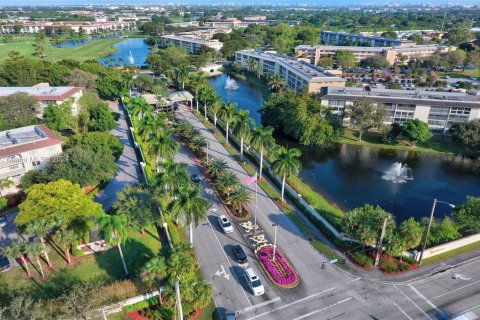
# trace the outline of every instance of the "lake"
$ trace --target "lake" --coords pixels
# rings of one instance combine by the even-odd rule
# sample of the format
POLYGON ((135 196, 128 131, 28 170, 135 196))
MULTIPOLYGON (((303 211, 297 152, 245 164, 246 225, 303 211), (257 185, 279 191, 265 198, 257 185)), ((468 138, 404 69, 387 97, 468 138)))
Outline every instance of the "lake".
POLYGON ((112 34, 93 36, 77 40, 73 40, 60 42, 53 45, 57 48, 65 48, 78 46, 86 44, 96 40, 107 39, 118 38, 123 34, 118 33, 112 34))
POLYGON ((144 66, 147 58, 150 53, 150 48, 145 42, 145 38, 130 38, 125 40, 118 43, 114 44, 114 46, 118 51, 112 55, 99 59, 100 63, 105 66, 115 66, 134 65, 138 67, 144 66))
MULTIPOLYGON (((400 222, 412 216, 418 218, 429 215, 434 198, 456 204, 464 203, 466 195, 480 196, 480 175, 472 172, 480 172, 480 160, 474 161, 468 158, 439 156, 432 154, 345 145, 334 145, 326 149, 301 146, 287 139, 277 138, 278 143, 292 147, 298 147, 302 152, 301 160, 302 164, 301 179, 330 201, 347 210, 363 205, 364 203, 377 204, 395 215, 400 222), (391 177, 386 173, 391 172, 396 179, 397 169, 406 175, 403 184, 393 180, 385 180, 391 177), (399 164, 408 166, 401 169, 399 164)), ((210 82, 224 101, 236 102, 239 108, 248 109, 257 123, 261 122, 259 111, 263 101, 263 96, 259 90, 245 81, 237 79, 238 90, 230 91, 225 89, 226 74, 210 79, 210 82)), ((437 217, 448 215, 451 209, 447 206, 439 204, 435 212, 437 217)))

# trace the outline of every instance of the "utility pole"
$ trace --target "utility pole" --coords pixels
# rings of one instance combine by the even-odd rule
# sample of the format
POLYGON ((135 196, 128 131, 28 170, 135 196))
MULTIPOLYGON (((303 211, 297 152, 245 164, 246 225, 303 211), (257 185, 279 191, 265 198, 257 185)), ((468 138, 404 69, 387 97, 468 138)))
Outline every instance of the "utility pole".
POLYGON ((382 252, 383 242, 385 234, 387 223, 389 217, 386 217, 384 220, 380 237, 379 245, 377 249, 377 252, 375 260, 375 267, 377 267, 379 263, 380 257, 382 252))
POLYGON ((179 280, 180 280, 178 276, 177 275, 177 279, 175 285, 176 296, 178 313, 179 317, 179 320, 183 320, 183 313, 181 301, 180 291, 179 280))
POLYGON ((448 3, 447 6, 445 10, 443 18, 442 23, 440 30, 441 33, 443 30, 444 25, 445 21, 448 8, 448 3))
POLYGON ((276 222, 276 224, 271 225, 275 227, 274 236, 274 240, 273 257, 273 261, 275 261, 276 248, 277 232, 278 225, 276 222))
POLYGON ((424 252, 426 248, 428 237, 431 228, 432 220, 433 222, 434 212, 436 207, 437 199, 434 199, 428 224, 424 240, 422 247, 421 253, 419 259, 419 264, 420 266, 423 258, 424 252))

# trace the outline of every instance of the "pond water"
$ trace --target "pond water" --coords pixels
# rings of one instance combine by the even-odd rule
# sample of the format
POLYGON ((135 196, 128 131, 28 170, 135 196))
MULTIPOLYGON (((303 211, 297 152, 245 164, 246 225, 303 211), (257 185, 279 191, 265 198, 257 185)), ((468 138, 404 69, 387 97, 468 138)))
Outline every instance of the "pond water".
POLYGON ((91 42, 95 40, 118 38, 122 35, 118 33, 119 34, 111 34, 95 36, 88 37, 83 39, 67 41, 56 43, 54 46, 57 48, 65 48, 78 46, 86 44, 91 42))
POLYGON ((151 49, 145 42, 145 38, 130 38, 120 42, 113 45, 118 51, 112 55, 99 59, 100 63, 105 66, 113 66, 134 65, 140 67, 144 65, 149 54, 151 49))
MULTIPOLYGON (((461 157, 447 157, 430 154, 346 145, 336 145, 325 149, 300 146, 289 140, 277 137, 277 141, 281 144, 299 148, 302 152, 302 170, 299 177, 314 189, 322 194, 330 201, 347 210, 367 203, 379 205, 396 216, 398 221, 413 217, 420 218, 429 215, 432 203, 434 198, 456 204, 464 203, 466 195, 480 196, 480 161, 461 157)), ((227 77, 223 75, 209 81, 223 99, 238 103, 239 108, 249 109, 256 122, 260 124, 260 116, 257 112, 261 106, 263 99, 261 92, 245 81, 237 79, 238 90, 230 91, 224 88, 227 77)), ((451 209, 445 205, 438 205, 435 213, 436 217, 448 215, 451 209)))

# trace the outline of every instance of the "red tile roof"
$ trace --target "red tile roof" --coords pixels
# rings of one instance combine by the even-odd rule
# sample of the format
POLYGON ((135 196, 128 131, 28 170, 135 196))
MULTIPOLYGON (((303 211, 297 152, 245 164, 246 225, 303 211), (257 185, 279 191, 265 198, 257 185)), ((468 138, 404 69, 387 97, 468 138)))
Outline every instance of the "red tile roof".
POLYGON ((62 144, 62 140, 52 131, 48 127, 44 125, 38 125, 35 127, 39 128, 46 137, 38 140, 16 145, 8 146, 0 149, 0 158, 22 153, 39 149, 43 148, 57 145, 62 144))

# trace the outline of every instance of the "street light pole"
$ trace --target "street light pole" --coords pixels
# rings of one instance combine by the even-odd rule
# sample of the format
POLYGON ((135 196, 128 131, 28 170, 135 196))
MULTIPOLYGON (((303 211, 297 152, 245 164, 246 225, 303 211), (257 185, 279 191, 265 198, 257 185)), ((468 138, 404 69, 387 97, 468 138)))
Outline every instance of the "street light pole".
POLYGON ((180 288, 179 281, 180 279, 177 275, 177 278, 175 284, 176 297, 177 301, 177 306, 179 318, 179 320, 183 320, 183 313, 181 301, 180 288))
POLYGON ((207 142, 206 145, 206 163, 208 167, 209 157, 209 142, 207 142))
POLYGON ((275 261, 276 248, 277 232, 278 224, 276 223, 277 224, 273 224, 271 225, 275 227, 274 232, 274 241, 273 258, 274 263, 275 261))
POLYGON ((455 208, 455 205, 452 204, 447 202, 441 201, 436 200, 438 199, 434 199, 432 207, 428 224, 427 229, 425 235, 424 241, 422 247, 421 253, 419 259, 419 264, 420 266, 423 259, 424 252, 426 248, 428 237, 431 227, 431 225, 433 221, 434 213, 436 206, 437 203, 443 203, 448 205, 452 208, 455 208))
POLYGON ((383 242, 385 235, 387 224, 389 217, 386 217, 384 220, 380 237, 378 249, 377 247, 377 253, 375 259, 375 267, 377 267, 379 263, 383 247, 383 242))

